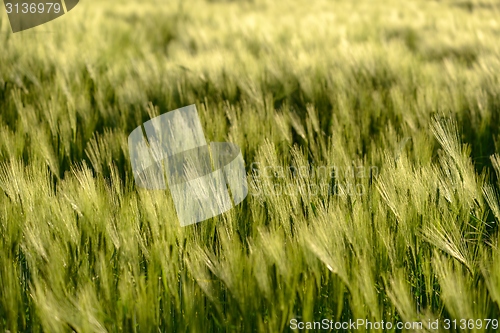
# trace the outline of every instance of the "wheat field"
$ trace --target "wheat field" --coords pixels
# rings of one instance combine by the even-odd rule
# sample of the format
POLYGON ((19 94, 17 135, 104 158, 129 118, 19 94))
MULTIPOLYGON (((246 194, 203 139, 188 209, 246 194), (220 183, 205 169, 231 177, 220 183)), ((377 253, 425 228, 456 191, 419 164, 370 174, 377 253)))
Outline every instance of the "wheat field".
POLYGON ((500 3, 496 1, 361 0, 275 1, 123 1, 87 0, 59 19, 28 31, 12 34, 3 7, 0 16, 0 332, 285 332, 290 331, 421 332, 494 332, 500 313, 500 257, 498 224, 500 220, 500 3), (169 191, 146 191, 135 186, 126 139, 132 130, 151 118, 189 104, 196 104, 208 142, 227 141, 239 145, 245 160, 249 190, 247 199, 230 212, 191 226, 181 227, 169 191), (325 319, 337 322, 355 321, 424 323, 421 328, 299 328, 292 323, 320 322, 325 319), (473 320, 473 326, 460 327, 460 320, 473 320), (437 320, 440 325, 437 329, 427 325, 437 320), (444 324, 457 323, 447 330, 444 324))

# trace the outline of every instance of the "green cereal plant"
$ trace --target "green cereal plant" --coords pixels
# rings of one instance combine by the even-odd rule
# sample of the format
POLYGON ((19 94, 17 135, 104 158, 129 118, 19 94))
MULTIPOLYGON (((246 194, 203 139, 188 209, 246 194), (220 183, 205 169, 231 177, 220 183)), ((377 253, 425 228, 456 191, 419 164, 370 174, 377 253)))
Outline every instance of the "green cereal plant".
MULTIPOLYGON (((494 1, 302 1, 182 1, 171 2, 81 1, 77 9, 47 25, 12 35, 5 13, 0 14, 0 332, 271 332, 292 331, 291 322, 367 320, 373 322, 422 322, 424 326, 438 319, 441 331, 455 320, 474 319, 470 332, 492 332, 500 311, 499 197, 500 193, 500 50, 498 46, 499 8, 494 1), (188 227, 180 227, 170 191, 149 191, 135 187, 127 143, 130 131, 157 115, 195 103, 208 141, 236 143, 246 162, 249 191, 247 200, 225 214, 188 227)), ((395 328, 372 329, 362 326, 355 331, 402 331, 395 328)))

